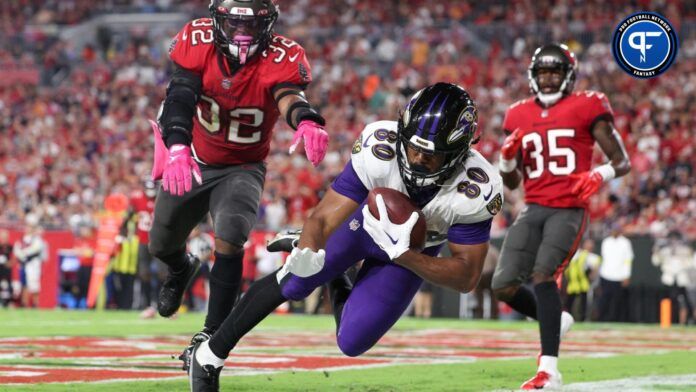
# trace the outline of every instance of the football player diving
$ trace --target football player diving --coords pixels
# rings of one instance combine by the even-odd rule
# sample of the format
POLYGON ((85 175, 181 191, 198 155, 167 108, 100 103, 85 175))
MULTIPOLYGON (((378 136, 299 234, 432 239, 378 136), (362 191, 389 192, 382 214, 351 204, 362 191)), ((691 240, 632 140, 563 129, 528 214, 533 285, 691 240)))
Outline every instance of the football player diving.
POLYGON ((225 360, 241 338, 284 301, 303 299, 320 285, 331 282, 331 293, 337 325, 337 346, 347 356, 358 356, 370 349, 393 325, 408 306, 424 279, 461 292, 471 291, 478 282, 488 248, 492 218, 502 207, 502 181, 496 169, 471 147, 477 131, 477 109, 469 94, 454 84, 438 83, 421 90, 414 95, 397 121, 379 121, 367 125, 354 145, 351 158, 306 222, 297 245, 277 272, 255 282, 212 337, 194 345, 189 372, 191 391, 216 391, 219 387, 219 377, 225 360), (409 248, 411 231, 418 217, 416 212, 402 225, 390 223, 382 196, 375 198, 381 219, 377 219, 367 210, 366 199, 369 191, 378 187, 386 187, 406 193, 422 210, 426 218, 428 237, 422 253, 409 248), (345 270, 364 259, 353 287, 341 277, 345 270), (437 257, 445 243, 452 256, 437 257))

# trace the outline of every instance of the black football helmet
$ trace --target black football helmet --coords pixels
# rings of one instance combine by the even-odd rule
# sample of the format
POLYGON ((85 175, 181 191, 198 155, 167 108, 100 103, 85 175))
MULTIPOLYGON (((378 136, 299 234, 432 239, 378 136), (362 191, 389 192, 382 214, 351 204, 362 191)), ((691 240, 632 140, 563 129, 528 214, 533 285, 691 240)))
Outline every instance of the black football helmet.
POLYGON ((279 13, 278 8, 272 0, 211 0, 209 8, 215 33, 214 40, 216 47, 227 57, 240 64, 244 64, 248 59, 264 50, 271 40, 273 28, 279 13))
POLYGON ((533 55, 528 71, 529 82, 532 93, 536 95, 540 102, 547 106, 555 103, 564 95, 570 94, 573 89, 576 77, 577 67, 577 62, 574 53, 570 51, 566 45, 554 43, 542 46, 536 49, 533 55), (550 93, 543 93, 539 87, 538 78, 538 70, 542 68, 550 68, 559 69, 564 73, 563 80, 557 92, 550 93))
POLYGON ((401 176, 411 194, 424 190, 438 187, 454 174, 468 156, 477 131, 477 110, 475 104, 469 95, 462 87, 447 83, 437 83, 415 93, 398 120, 397 160, 401 176), (444 154, 444 161, 439 169, 431 172, 425 168, 409 163, 406 151, 407 146, 426 154, 444 154))

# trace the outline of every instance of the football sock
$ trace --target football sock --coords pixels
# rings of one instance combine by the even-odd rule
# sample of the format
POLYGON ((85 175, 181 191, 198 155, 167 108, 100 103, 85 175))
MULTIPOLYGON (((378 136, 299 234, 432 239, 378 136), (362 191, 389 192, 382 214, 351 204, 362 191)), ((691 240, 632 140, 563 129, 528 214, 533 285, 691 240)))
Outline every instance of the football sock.
POLYGON ((329 293, 331 302, 336 324, 336 331, 339 331, 341 317, 344 306, 352 289, 352 283, 346 273, 342 273, 331 281, 329 284, 329 293))
POLYGON ((226 358, 237 343, 242 337, 286 300, 282 293, 275 272, 253 283, 239 302, 232 310, 215 334, 211 337, 209 345, 212 352, 219 358, 226 358))
POLYGON ((184 250, 165 256, 159 259, 163 262, 168 266, 172 274, 177 275, 186 272, 188 267, 188 256, 184 250))
POLYGON ((206 340, 200 344, 196 352, 196 359, 200 365, 212 365, 216 368, 223 366, 225 359, 217 357, 211 350, 209 346, 209 341, 206 340))
POLYGON ((557 366, 558 358, 554 356, 546 356, 544 355, 540 357, 539 362, 538 371, 545 371, 551 373, 557 374, 558 370, 557 366))
POLYGON ((538 303, 538 318, 541 338, 542 356, 548 356, 557 357, 559 352, 560 339, 561 309, 561 302, 556 283, 552 281, 547 281, 535 285, 534 288, 538 303))
POLYGON ((531 290, 530 290, 525 286, 520 286, 513 297, 508 303, 508 305, 518 312, 524 315, 532 318, 537 319, 537 300, 531 290))
POLYGON ((210 329, 216 330, 228 315, 237 299, 241 281, 243 266, 243 252, 239 252, 234 255, 227 255, 215 252, 215 261, 211 270, 209 281, 210 291, 207 314, 205 322, 205 326, 210 329))

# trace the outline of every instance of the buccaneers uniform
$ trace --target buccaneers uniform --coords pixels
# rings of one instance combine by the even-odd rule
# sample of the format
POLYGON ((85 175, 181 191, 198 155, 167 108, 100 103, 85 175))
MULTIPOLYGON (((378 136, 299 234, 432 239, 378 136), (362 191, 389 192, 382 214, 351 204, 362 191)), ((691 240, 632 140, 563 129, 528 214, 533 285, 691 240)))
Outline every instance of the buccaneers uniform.
POLYGON ((159 118, 162 135, 156 134, 153 178, 162 180, 162 189, 157 196, 153 225, 150 235, 150 249, 153 255, 169 266, 169 274, 159 293, 158 308, 160 315, 168 318, 178 309, 186 286, 191 282, 200 263, 194 258, 185 254, 185 241, 191 230, 210 212, 215 236, 215 262, 210 275, 210 298, 206 328, 214 330, 228 313, 237 296, 242 270, 243 245, 256 222, 266 169, 264 161, 268 155, 273 128, 281 115, 296 130, 294 142, 304 139, 308 158, 316 165, 323 159, 328 141, 323 119, 308 103, 302 91, 313 78, 304 50, 298 43, 272 32, 278 13, 277 6, 270 0, 212 0, 209 7, 211 17, 198 19, 187 24, 175 37, 169 51, 175 68, 159 118))
POLYGON ((305 86, 312 80, 310 67, 301 45, 285 37, 274 34, 267 49, 234 72, 213 44, 213 22, 209 17, 192 21, 181 30, 174 40, 170 55, 172 61, 181 67, 201 75, 203 88, 194 118, 193 135, 193 150, 198 161, 206 165, 219 166, 262 162, 268 155, 273 128, 280 114, 272 92, 286 84, 305 86))
POLYGON ((603 119, 611 121, 613 113, 607 97, 603 93, 592 91, 581 91, 572 93, 554 105, 547 108, 540 106, 533 97, 517 102, 509 108, 504 119, 503 128, 511 131, 519 128, 525 130, 521 146, 523 179, 526 203, 560 208, 575 207, 586 207, 588 202, 580 200, 572 191, 575 181, 568 174, 585 172, 591 169, 593 148, 595 143, 591 130, 596 122, 603 119))
POLYGON ((193 121, 192 150, 203 171, 203 183, 181 197, 159 192, 151 245, 159 252, 169 244, 183 245, 188 234, 210 208, 216 236, 226 239, 231 243, 242 247, 255 223, 266 169, 264 161, 269 151, 273 127, 280 116, 272 91, 286 84, 303 86, 311 81, 311 72, 303 49, 298 43, 275 34, 268 48, 232 74, 227 62, 213 44, 212 19, 204 18, 191 21, 175 38, 170 57, 177 65, 200 75, 202 79, 202 90, 193 121), (220 187, 215 186, 232 172, 237 174, 229 186, 220 187), (245 219, 233 224, 228 219, 234 215, 242 215, 245 219), (157 227, 161 225, 171 230, 166 237, 157 227))
POLYGON ((553 106, 545 108, 538 104, 534 98, 523 100, 511 106, 506 114, 503 127, 510 130, 525 129, 521 142, 521 161, 526 207, 509 230, 501 256, 514 262, 500 264, 496 274, 496 282, 515 280, 520 284, 524 284, 533 270, 552 275, 561 269, 575 252, 585 228, 587 203, 572 192, 575 180, 570 174, 590 171, 595 140, 590 130, 593 124, 600 119, 612 119, 613 112, 604 94, 590 91, 572 93, 553 106))
POLYGON ((506 113, 503 128, 509 134, 502 148, 499 167, 506 185, 511 188, 517 187, 521 179, 524 185, 526 205, 507 232, 492 282, 492 287, 497 297, 522 314, 539 320, 542 347, 537 375, 523 384, 522 389, 539 389, 561 386, 561 376, 556 366, 561 336, 569 329, 573 322, 572 316, 561 309, 560 297, 554 280, 572 257, 584 232, 587 219, 586 209, 589 197, 599 189, 602 183, 628 172, 628 162, 618 134, 614 129, 612 109, 605 95, 594 91, 572 91, 576 72, 576 57, 564 45, 550 44, 536 50, 529 68, 530 87, 535 96, 512 105, 506 113), (591 167, 594 142, 598 143, 611 162, 595 168, 591 167), (534 293, 524 285, 532 277, 534 293))

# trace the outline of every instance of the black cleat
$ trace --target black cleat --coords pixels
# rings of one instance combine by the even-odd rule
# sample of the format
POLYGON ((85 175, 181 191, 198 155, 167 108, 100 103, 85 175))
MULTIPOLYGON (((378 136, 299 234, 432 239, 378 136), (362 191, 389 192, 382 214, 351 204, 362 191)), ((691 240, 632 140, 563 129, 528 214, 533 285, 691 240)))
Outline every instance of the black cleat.
POLYGON ((177 358, 183 362, 182 369, 183 371, 187 372, 189 371, 192 352, 195 345, 204 341, 209 340, 215 331, 205 326, 204 329, 194 335, 191 339, 189 344, 177 358))
POLYGON ((191 358, 189 370, 188 371, 190 387, 191 392, 215 392, 219 391, 219 379, 223 366, 216 368, 212 365, 201 365, 195 357, 197 351, 201 344, 201 342, 197 342, 194 346, 191 352, 190 358, 191 358))
POLYGON ((299 229, 295 230, 290 230, 278 233, 272 240, 268 241, 266 245, 267 251, 272 252, 291 252, 296 247, 300 236, 303 229, 299 229))
POLYGON ((181 304, 184 293, 193 280, 200 266, 200 261, 195 257, 189 254, 186 268, 183 272, 176 274, 172 274, 171 269, 159 292, 157 306, 159 314, 163 317, 169 317, 176 313, 181 304))

